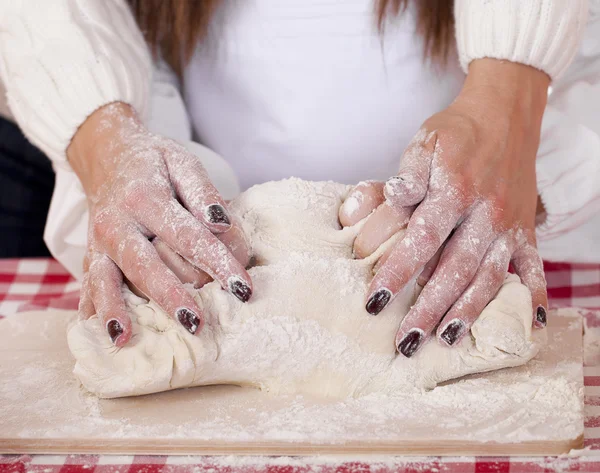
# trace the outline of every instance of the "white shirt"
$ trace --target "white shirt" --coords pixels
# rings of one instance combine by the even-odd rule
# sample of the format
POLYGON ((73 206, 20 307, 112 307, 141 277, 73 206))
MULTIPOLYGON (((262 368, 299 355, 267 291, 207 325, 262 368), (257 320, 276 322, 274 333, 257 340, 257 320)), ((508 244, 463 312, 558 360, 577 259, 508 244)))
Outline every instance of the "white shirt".
POLYGON ((445 69, 424 65, 422 42, 414 32, 416 21, 410 9, 380 36, 375 25, 372 0, 315 1, 299 0, 247 0, 214 19, 208 40, 200 47, 185 71, 183 83, 184 96, 196 135, 201 142, 221 155, 235 170, 243 189, 257 183, 294 176, 310 180, 332 180, 345 183, 355 183, 365 179, 385 180, 397 172, 402 152, 425 119, 449 105, 459 92, 464 78, 457 56, 453 55, 445 69))

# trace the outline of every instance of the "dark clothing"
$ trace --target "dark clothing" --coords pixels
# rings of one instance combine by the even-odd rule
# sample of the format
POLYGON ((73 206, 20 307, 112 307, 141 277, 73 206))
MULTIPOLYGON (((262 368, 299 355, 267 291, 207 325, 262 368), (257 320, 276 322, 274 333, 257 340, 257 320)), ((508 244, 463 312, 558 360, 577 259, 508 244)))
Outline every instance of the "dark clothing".
POLYGON ((26 139, 16 124, 0 117, 0 258, 42 256, 48 256, 49 252, 43 241, 43 233, 55 180, 55 176, 49 159, 26 139))

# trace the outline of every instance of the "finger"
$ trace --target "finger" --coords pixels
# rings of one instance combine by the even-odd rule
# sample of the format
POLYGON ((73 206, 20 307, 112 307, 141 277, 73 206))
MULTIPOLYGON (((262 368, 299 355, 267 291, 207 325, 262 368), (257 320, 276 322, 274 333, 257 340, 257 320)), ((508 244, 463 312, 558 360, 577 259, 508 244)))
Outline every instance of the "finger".
POLYGON ((380 257, 376 263, 373 268, 373 274, 377 274, 379 270, 385 263, 388 260, 392 253, 395 247, 393 245, 389 247, 388 247, 380 257))
POLYGON ((402 322, 396 338, 397 347, 399 352, 408 357, 412 356, 419 348, 455 301, 460 297, 474 277, 487 250, 494 238, 490 220, 483 218, 484 210, 478 206, 457 229, 454 234, 446 244, 436 268, 428 284, 426 284, 418 299, 402 322))
POLYGON ((93 301, 98 316, 113 344, 118 347, 124 346, 130 340, 132 332, 131 322, 126 304, 122 295, 122 288, 123 280, 121 271, 107 255, 97 254, 91 258, 89 273, 89 288, 90 296, 93 301))
POLYGON ((533 244, 526 243, 514 252, 512 259, 512 264, 516 273, 521 279, 522 283, 531 291, 533 311, 533 322, 535 327, 542 328, 546 326, 548 305, 546 283, 545 275, 542 260, 537 250, 533 244))
POLYGON ((375 252, 379 247, 400 230, 406 227, 410 217, 414 210, 414 207, 406 207, 394 208, 385 202, 378 207, 365 223, 354 242, 354 254, 359 258, 364 258, 375 252))
POLYGON ((250 263, 251 255, 250 247, 246 238, 246 236, 239 222, 234 217, 232 221, 232 226, 230 230, 224 233, 217 235, 218 239, 226 246, 237 261, 245 268, 250 263))
POLYGON ((451 346, 459 342, 469 330, 487 305, 495 296, 502 285, 506 275, 511 257, 512 249, 505 237, 500 237, 492 243, 486 253, 476 274, 467 288, 444 317, 437 330, 437 339, 442 343, 451 346))
POLYGON ((436 269, 443 251, 445 247, 444 243, 440 248, 430 260, 426 263, 424 268, 417 279, 417 283, 422 287, 424 287, 430 279, 436 269))
POLYGON ((195 217, 204 223, 209 230, 214 233, 225 232, 231 228, 231 219, 225 203, 220 195, 209 179, 208 175, 198 158, 181 147, 177 146, 175 148, 171 147, 165 151, 165 159, 171 180, 177 195, 185 208, 195 217))
POLYGON ((352 226, 370 214, 381 204, 386 200, 383 194, 384 183, 376 181, 364 181, 356 185, 350 192, 340 208, 339 213, 339 220, 343 227, 352 226))
POLYGON ((190 263, 179 255, 159 238, 155 238, 152 243, 161 259, 165 264, 177 277, 182 282, 192 284, 196 288, 201 288, 213 279, 206 273, 196 268, 190 263))
MULTIPOLYGON (((187 283, 191 284, 196 288, 201 288, 213 279, 205 272, 198 269, 178 254, 158 237, 153 239, 152 244, 163 261, 183 283, 187 283)), ((227 247, 233 255, 242 265, 247 266, 250 259, 249 248, 242 230, 238 224, 234 222, 233 227, 228 231, 217 236, 227 247)))
POLYGON ((163 263, 153 245, 137 229, 124 226, 116 226, 112 232, 106 237, 105 244, 108 253, 131 283, 135 285, 140 291, 155 302, 170 316, 181 323, 192 335, 202 329, 203 321, 202 312, 195 301, 172 271, 163 263))
POLYGON ((247 302, 252 294, 252 283, 250 277, 243 266, 238 262, 225 245, 203 225, 173 199, 165 203, 148 201, 143 203, 147 208, 142 211, 140 215, 146 217, 141 221, 151 232, 158 236, 169 246, 197 268, 207 273, 243 302, 247 302))
POLYGON ((409 221, 407 229, 401 241, 397 243, 387 261, 382 265, 370 284, 367 300, 366 309, 371 315, 376 315, 383 310, 386 306, 413 276, 422 267, 431 259, 446 239, 458 221, 462 213, 461 205, 452 205, 440 210, 437 199, 430 200, 428 196, 423 203, 416 209, 409 221))
POLYGON ((403 155, 397 176, 390 178, 386 183, 384 189, 384 193, 387 200, 395 207, 404 207, 418 204, 424 199, 428 188, 431 162, 434 156, 437 140, 435 132, 427 133, 423 128, 417 134, 406 149, 403 155))
MULTIPOLYGON (((383 265, 388 259, 391 255, 395 247, 393 245, 389 247, 388 247, 379 258, 377 262, 374 266, 373 269, 373 273, 376 274, 383 265)), ((434 258, 435 260, 435 255, 430 261, 431 262, 434 258)), ((437 252, 436 255, 438 254, 437 252)))
POLYGON ((80 299, 78 307, 78 312, 79 318, 83 320, 88 319, 94 315, 96 311, 92 300, 89 294, 89 264, 86 264, 87 270, 83 277, 81 290, 80 293, 80 299))

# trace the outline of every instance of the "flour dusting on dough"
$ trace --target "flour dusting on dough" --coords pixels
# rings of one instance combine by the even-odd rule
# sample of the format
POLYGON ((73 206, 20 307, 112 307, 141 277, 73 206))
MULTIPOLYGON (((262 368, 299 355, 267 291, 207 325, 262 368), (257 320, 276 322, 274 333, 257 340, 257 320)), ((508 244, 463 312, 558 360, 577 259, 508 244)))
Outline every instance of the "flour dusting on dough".
POLYGON ((69 347, 76 359, 75 373, 87 389, 101 397, 119 397, 143 394, 196 385, 231 384, 256 387, 276 393, 305 394, 336 399, 382 394, 417 392, 435 387, 438 383, 469 374, 524 364, 536 355, 540 346, 531 333, 531 302, 529 292, 514 275, 508 275, 496 298, 486 308, 468 336, 455 348, 444 347, 432 338, 411 360, 396 354, 394 340, 397 328, 418 295, 418 286, 412 281, 382 313, 375 317, 368 315, 364 308, 366 293, 377 259, 391 242, 367 259, 357 260, 352 257, 352 244, 363 222, 341 230, 338 220, 339 208, 351 188, 330 182, 317 183, 290 179, 255 186, 231 202, 230 212, 241 221, 257 265, 249 270, 254 284, 254 295, 249 303, 243 304, 214 282, 197 291, 189 288, 206 315, 206 324, 199 336, 192 336, 153 304, 128 293, 127 300, 132 310, 133 338, 127 346, 118 350, 113 347, 96 317, 71 325, 68 334, 69 347))

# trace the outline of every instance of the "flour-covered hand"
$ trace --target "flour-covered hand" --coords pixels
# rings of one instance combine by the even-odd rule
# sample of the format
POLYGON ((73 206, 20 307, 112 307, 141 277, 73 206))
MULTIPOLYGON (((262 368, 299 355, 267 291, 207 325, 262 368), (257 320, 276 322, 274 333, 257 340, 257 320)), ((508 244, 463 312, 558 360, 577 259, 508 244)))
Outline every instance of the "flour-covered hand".
MULTIPOLYGON (((463 90, 453 104, 426 121, 405 152, 398 175, 384 184, 385 204, 399 214, 416 206, 403 237, 381 263, 371 284, 366 304, 367 312, 377 315, 412 278, 421 271, 420 283, 424 285, 421 295, 401 324, 396 339, 397 351, 408 357, 412 356, 435 329, 439 341, 451 346, 461 339, 501 286, 510 262, 533 296, 533 325, 541 327, 546 325, 546 288, 542 262, 536 250, 535 225, 537 198, 535 159, 540 137, 541 120, 546 101, 549 78, 542 72, 523 65, 483 58, 472 63, 463 90)), ((378 239, 367 224, 356 242, 378 239)))
POLYGON ((224 202, 210 181, 198 158, 173 141, 149 133, 138 120, 134 111, 128 105, 116 103, 103 107, 90 116, 74 136, 67 152, 71 166, 80 178, 88 199, 90 217, 88 235, 88 249, 79 311, 84 318, 97 313, 114 344, 121 347, 131 339, 131 323, 121 291, 124 278, 194 334, 203 327, 202 310, 183 286, 182 280, 198 286, 213 278, 242 301, 247 301, 252 293, 252 282, 244 267, 247 260, 247 248, 240 231, 231 220, 224 202))

